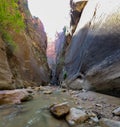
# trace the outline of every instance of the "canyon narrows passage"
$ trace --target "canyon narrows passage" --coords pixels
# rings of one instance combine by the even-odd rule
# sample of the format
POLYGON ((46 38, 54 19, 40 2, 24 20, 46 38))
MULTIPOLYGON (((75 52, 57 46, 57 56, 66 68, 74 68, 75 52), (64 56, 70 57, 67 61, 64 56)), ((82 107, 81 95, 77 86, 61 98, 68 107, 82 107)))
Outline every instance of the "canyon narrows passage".
POLYGON ((62 0, 51 1, 47 3, 46 0, 44 2, 35 0, 35 1, 39 6, 37 7, 45 10, 41 16, 37 17, 36 15, 42 13, 38 11, 36 5, 37 14, 34 16, 29 4, 28 3, 33 1, 25 0, 1 0, 0 5, 0 127, 79 127, 120 127, 120 48, 120 0, 68 0, 62 4, 62 0), (65 20, 61 20, 63 16, 65 20), (43 19, 47 19, 47 22, 43 19))

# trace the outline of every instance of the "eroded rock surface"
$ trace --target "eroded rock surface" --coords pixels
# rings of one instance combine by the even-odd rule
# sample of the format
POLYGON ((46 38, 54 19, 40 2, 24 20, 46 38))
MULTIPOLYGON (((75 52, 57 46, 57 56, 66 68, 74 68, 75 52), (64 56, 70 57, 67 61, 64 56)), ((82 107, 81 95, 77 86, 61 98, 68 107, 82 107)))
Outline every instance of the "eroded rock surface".
POLYGON ((22 31, 18 32, 11 28, 6 29, 6 33, 10 33, 9 34, 11 38, 14 43, 14 45, 11 44, 10 46, 8 45, 10 40, 6 40, 9 42, 6 42, 1 31, 0 36, 0 89, 9 89, 20 88, 37 85, 44 85, 48 84, 49 80, 49 71, 47 63, 46 52, 47 43, 47 39, 42 22, 37 18, 32 16, 29 11, 28 6, 27 0, 19 0, 18 5, 18 7, 16 4, 16 8, 19 9, 20 13, 21 14, 24 21, 25 27, 22 31))
POLYGON ((115 2, 111 0, 89 0, 87 4, 83 10, 82 14, 76 29, 73 35, 71 42, 66 51, 65 60, 65 66, 68 80, 72 79, 74 76, 74 79, 78 77, 79 79, 79 73, 83 73, 85 75, 84 80, 83 87, 84 87, 88 89, 103 90, 101 91, 113 89, 116 90, 120 90, 120 84, 119 86, 120 78, 120 70, 119 66, 120 62, 120 37, 119 39, 120 33, 120 1, 118 0, 115 2))

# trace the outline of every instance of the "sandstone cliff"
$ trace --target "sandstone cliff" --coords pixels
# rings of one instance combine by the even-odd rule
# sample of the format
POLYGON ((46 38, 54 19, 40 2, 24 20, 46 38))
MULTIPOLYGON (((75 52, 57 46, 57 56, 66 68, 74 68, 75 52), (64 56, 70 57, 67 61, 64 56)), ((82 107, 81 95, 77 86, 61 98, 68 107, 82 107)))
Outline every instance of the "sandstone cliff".
POLYGON ((82 87, 90 89, 100 90, 104 91, 105 90, 120 90, 120 66, 119 68, 120 60, 120 8, 120 1, 118 0, 112 1, 114 0, 89 0, 87 4, 84 8, 79 21, 76 28, 71 41, 67 49, 66 48, 65 61, 65 65, 67 76, 67 80, 73 80, 71 79, 81 78, 81 73, 83 80, 82 87))
MULTIPOLYGON (((0 89, 8 89, 21 88, 34 85, 45 85, 48 83, 49 79, 49 71, 47 63, 46 54, 47 39, 42 22, 37 18, 36 17, 32 17, 29 11, 28 7, 27 0, 19 0, 17 1, 19 2, 15 3, 16 11, 17 9, 20 13, 19 17, 21 16, 23 20, 24 24, 24 28, 22 30, 18 31, 14 30, 12 26, 13 25, 8 25, 9 23, 4 27, 5 34, 9 34, 9 38, 5 36, 3 36, 3 28, 0 32, 0 82, 0 89), (10 43, 13 42, 15 43, 10 43)), ((5 2, 11 2, 6 0, 1 2, 1 6, 5 2)), ((11 7, 8 9, 12 8, 12 6, 8 6, 11 7)), ((17 20, 14 24, 16 23, 17 25, 17 20)), ((12 12, 11 10, 11 14, 12 16, 12 12)))

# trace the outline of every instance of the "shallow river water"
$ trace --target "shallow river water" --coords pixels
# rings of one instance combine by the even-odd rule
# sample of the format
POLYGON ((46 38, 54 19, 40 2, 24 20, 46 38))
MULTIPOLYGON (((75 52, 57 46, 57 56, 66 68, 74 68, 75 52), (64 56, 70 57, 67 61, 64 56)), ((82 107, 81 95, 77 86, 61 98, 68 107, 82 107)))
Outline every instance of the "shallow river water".
MULTIPOLYGON (((60 89, 57 89, 53 90, 52 94, 45 94, 41 91, 34 95, 34 99, 30 101, 22 103, 23 104, 5 105, 0 106, 0 127, 70 127, 64 119, 63 120, 59 120, 54 118, 49 111, 49 107, 53 104, 58 103, 69 102, 70 107, 82 106, 83 107, 87 110, 96 110, 94 111, 104 114, 102 115, 108 118, 113 119, 114 119, 111 112, 112 112, 112 110, 120 106, 120 98, 118 98, 106 95, 88 91, 88 92, 79 92, 72 91, 71 93, 67 91, 68 92, 61 92, 61 90, 60 89), (98 106, 100 105, 101 107, 98 106), (77 96, 77 100, 76 98, 77 96)), ((83 126, 79 125, 76 127, 94 127, 93 125, 91 126, 83 126)))
POLYGON ((55 103, 65 102, 65 101, 69 100, 70 105, 73 105, 73 103, 69 96, 65 92, 64 94, 58 91, 54 92, 52 93, 54 94, 49 95, 41 93, 35 96, 35 98, 31 101, 23 103, 20 105, 5 105, 0 107, 0 127, 68 127, 67 123, 63 120, 58 120, 56 119, 52 116, 51 115, 48 109, 50 105, 54 104, 55 103))

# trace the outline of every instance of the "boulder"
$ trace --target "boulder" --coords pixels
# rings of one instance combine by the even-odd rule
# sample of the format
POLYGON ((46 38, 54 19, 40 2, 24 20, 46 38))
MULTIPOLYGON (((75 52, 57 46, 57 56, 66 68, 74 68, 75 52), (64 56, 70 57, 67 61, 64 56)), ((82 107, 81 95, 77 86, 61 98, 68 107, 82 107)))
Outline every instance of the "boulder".
POLYGON ((86 112, 80 109, 75 108, 71 108, 70 111, 70 113, 66 116, 66 120, 70 125, 74 125, 78 124, 83 123, 87 120, 88 120, 89 117, 88 114, 84 113, 86 112))
POLYGON ((50 107, 50 112, 55 116, 58 118, 62 117, 68 114, 70 110, 70 108, 67 102, 63 102, 65 103, 55 104, 50 107))
POLYGON ((75 80, 69 84, 69 88, 73 89, 74 90, 80 90, 84 87, 82 86, 83 84, 82 85, 83 80, 77 79, 75 80))
POLYGON ((27 101, 32 99, 32 95, 31 94, 26 91, 28 90, 22 89, 18 89, 14 90, 8 90, 0 91, 0 105, 7 104, 18 104, 22 102, 27 101))
POLYGON ((120 90, 120 66, 119 68, 120 62, 120 28, 120 1, 116 0, 116 2, 112 0, 89 0, 87 4, 83 10, 82 14, 76 29, 74 33, 71 41, 70 44, 66 50, 65 59, 65 65, 67 76, 67 80, 71 80, 72 77, 78 78, 80 72, 84 74, 84 82, 83 86, 85 86, 85 88, 92 89, 101 91, 108 90, 120 90))

